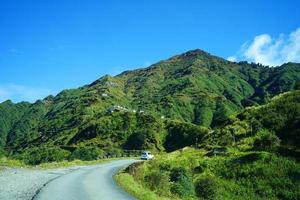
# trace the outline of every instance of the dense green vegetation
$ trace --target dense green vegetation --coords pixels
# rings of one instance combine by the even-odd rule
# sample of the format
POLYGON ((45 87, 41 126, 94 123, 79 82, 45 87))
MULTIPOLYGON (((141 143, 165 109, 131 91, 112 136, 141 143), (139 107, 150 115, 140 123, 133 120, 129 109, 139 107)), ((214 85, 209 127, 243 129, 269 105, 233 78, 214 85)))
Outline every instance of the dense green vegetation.
MULTIPOLYGON (((248 108, 240 114, 235 117, 231 117, 224 125, 219 127, 213 131, 207 132, 201 137, 201 141, 197 148, 185 148, 173 152, 167 155, 158 156, 155 160, 149 162, 139 163, 128 168, 123 172, 119 174, 117 179, 121 185, 128 180, 134 181, 139 187, 151 192, 158 197, 157 199, 171 198, 190 199, 287 199, 291 200, 300 198, 300 169, 299 160, 300 156, 299 139, 300 133, 299 129, 300 105, 300 90, 294 90, 275 97, 268 103, 264 105, 248 108), (221 153, 217 151, 220 146, 228 150, 221 153)), ((185 141, 181 138, 177 138, 176 142, 185 141)), ((133 190, 129 187, 127 191, 131 192, 133 190)), ((191 132, 201 132, 195 130, 191 132)))
POLYGON ((133 180, 136 184, 148 191, 152 191, 153 194, 160 197, 156 199, 164 198, 169 199, 173 198, 186 199, 299 199, 300 195, 299 189, 300 185, 299 177, 300 175, 300 165, 293 160, 271 153, 260 151, 239 152, 233 149, 225 156, 208 156, 206 150, 199 150, 187 149, 180 152, 176 151, 168 155, 164 155, 152 161, 141 164, 131 166, 124 172, 119 174, 119 179, 133 180))
POLYGON ((12 127, 14 127, 15 123, 17 123, 28 109, 30 105, 29 103, 21 102, 23 103, 14 104, 10 101, 9 100, 0 104, 0 148, 5 146, 7 141, 7 138, 12 127))
POLYGON ((300 90, 295 90, 280 95, 273 98, 272 101, 265 105, 252 107, 248 108, 241 113, 227 121, 226 125, 218 128, 215 132, 209 135, 204 139, 203 144, 225 145, 235 146, 242 150, 249 150, 253 149, 270 151, 278 149, 281 153, 286 153, 294 156, 299 155, 300 127, 299 128, 300 120, 300 90))
POLYGON ((252 151, 244 152, 238 152, 233 150, 225 156, 207 156, 206 151, 188 149, 182 152, 175 152, 168 155, 164 155, 153 161, 147 162, 138 166, 132 166, 118 176, 128 179, 132 179, 138 187, 144 188, 148 191, 152 191, 153 195, 160 196, 156 199, 170 198, 191 199, 299 199, 300 195, 299 191, 300 183, 299 179, 300 171, 300 166, 293 160, 272 153, 252 151))
MULTIPOLYGON (((64 90, 55 96, 51 96, 33 103, 22 103, 14 104, 8 100, 0 104, 0 149, 5 149, 10 155, 27 160, 29 163, 46 162, 56 160, 78 158, 86 160, 97 158, 108 153, 119 154, 124 150, 133 150, 150 149, 157 152, 166 151, 172 151, 186 146, 206 144, 210 145, 236 143, 244 143, 249 146, 247 140, 250 125, 254 131, 259 124, 269 131, 276 134, 285 146, 284 152, 294 147, 296 131, 285 134, 283 130, 293 130, 299 119, 291 118, 284 122, 280 122, 289 125, 277 127, 276 130, 272 130, 258 117, 250 117, 243 113, 235 119, 231 117, 243 111, 246 106, 263 104, 267 102, 274 96, 297 87, 297 83, 300 79, 300 65, 295 63, 288 63, 276 68, 271 68, 257 64, 250 64, 246 62, 234 63, 209 54, 201 50, 193 50, 160 62, 147 68, 124 72, 114 77, 105 76, 88 85, 75 89, 64 90), (231 133, 232 126, 240 126, 239 133, 231 133), (234 124, 222 129, 215 129, 223 126, 231 120, 234 124), (45 150, 45 155, 39 155, 38 149, 45 150), (29 157, 36 157, 31 161, 29 157)), ((269 116, 277 123, 279 116, 269 116)), ((256 145, 260 144, 257 138, 256 145)))

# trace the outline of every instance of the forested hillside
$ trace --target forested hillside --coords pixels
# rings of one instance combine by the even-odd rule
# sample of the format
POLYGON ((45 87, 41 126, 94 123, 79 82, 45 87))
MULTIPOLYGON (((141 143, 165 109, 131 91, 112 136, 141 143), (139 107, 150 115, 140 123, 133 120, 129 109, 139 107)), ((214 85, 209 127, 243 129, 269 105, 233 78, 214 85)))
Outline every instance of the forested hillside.
POLYGON ((0 104, 0 148, 5 146, 7 141, 7 137, 9 136, 10 129, 11 130, 14 126, 21 118, 28 109, 30 105, 30 103, 24 103, 26 102, 15 104, 8 100, 0 104))
POLYGON ((0 104, 0 132, 1 146, 14 154, 35 151, 42 147, 62 149, 68 154, 77 148, 87 147, 98 148, 104 151, 110 151, 124 149, 152 149, 156 151, 171 151, 192 144, 208 132, 213 133, 212 129, 227 123, 231 116, 243 111, 245 107, 267 103, 274 96, 286 91, 290 91, 300 79, 300 64, 289 63, 273 68, 256 64, 250 64, 246 62, 234 63, 209 54, 201 50, 193 50, 159 62, 147 68, 124 72, 114 77, 107 75, 88 85, 75 89, 64 90, 55 96, 50 96, 33 104, 25 103, 12 104, 8 101, 0 104), (182 143, 177 143, 178 139, 182 139, 182 143), (195 132, 200 135, 195 136, 195 132))

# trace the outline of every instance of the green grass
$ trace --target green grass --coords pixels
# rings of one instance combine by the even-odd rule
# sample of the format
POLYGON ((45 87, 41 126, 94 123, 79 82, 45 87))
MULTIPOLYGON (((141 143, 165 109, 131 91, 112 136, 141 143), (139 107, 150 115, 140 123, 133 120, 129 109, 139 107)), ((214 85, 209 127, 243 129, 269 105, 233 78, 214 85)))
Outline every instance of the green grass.
MULTIPOLYGON (((32 166, 34 165, 27 165, 23 162, 19 160, 16 160, 5 157, 1 157, 3 158, 0 158, 0 169, 3 169, 7 167, 11 167, 30 168, 35 167, 43 169, 52 169, 64 167, 80 166, 85 165, 94 165, 109 162, 116 160, 120 160, 129 159, 127 158, 110 158, 97 160, 89 161, 76 160, 70 161, 53 162, 47 163, 41 163, 43 164, 32 166)), ((129 157, 132 159, 136 159, 136 157, 129 157)))
POLYGON ((27 165, 23 162, 19 160, 16 160, 5 157, 1 157, 3 158, 0 158, 0 169, 4 169, 6 167, 30 167, 27 165))
POLYGON ((176 199, 176 198, 188 200, 193 199, 220 199, 224 200, 239 199, 247 199, 251 200, 264 199, 283 199, 292 200, 300 198, 300 193, 298 189, 300 185, 299 177, 300 173, 300 165, 293 159, 283 157, 274 153, 259 151, 252 151, 242 152, 233 148, 229 148, 227 155, 212 156, 208 156, 208 151, 201 149, 184 148, 184 149, 167 154, 156 156, 155 160, 145 162, 139 165, 131 166, 115 177, 118 183, 128 192, 138 198, 145 199, 145 196, 154 196, 153 199, 176 199), (178 179, 174 179, 174 172, 176 172, 178 179))
POLYGON ((147 188, 143 187, 141 184, 137 183, 131 175, 127 173, 121 172, 114 176, 114 178, 118 185, 122 188, 128 193, 132 195, 141 200, 167 200, 167 198, 161 197, 156 194, 152 191, 147 188))

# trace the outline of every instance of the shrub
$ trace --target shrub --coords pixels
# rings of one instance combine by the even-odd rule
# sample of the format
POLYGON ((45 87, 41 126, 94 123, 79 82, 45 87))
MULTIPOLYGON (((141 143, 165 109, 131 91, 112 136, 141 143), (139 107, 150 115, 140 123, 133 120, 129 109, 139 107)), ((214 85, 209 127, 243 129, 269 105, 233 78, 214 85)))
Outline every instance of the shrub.
POLYGON ((72 153, 70 157, 70 160, 73 160, 78 159, 87 161, 91 160, 95 160, 104 155, 104 153, 101 149, 95 148, 89 147, 91 148, 86 147, 84 148, 79 148, 77 149, 73 152, 72 153))
POLYGON ((47 162, 58 162, 67 159, 70 154, 68 151, 61 149, 58 147, 50 147, 52 148, 44 147, 40 147, 42 148, 31 149, 27 151, 22 155, 21 154, 21 158, 26 164, 35 165, 36 165, 47 162))
POLYGON ((190 197, 195 195, 195 189, 192 181, 190 177, 182 176, 181 175, 178 179, 178 181, 172 184, 171 191, 176 194, 180 197, 190 197))
POLYGON ((124 146, 127 149, 136 149, 140 150, 148 148, 147 147, 147 141, 149 137, 150 139, 150 134, 148 134, 148 131, 144 130, 140 131, 138 131, 129 136, 129 137, 126 142, 124 146))
POLYGON ((187 197, 194 196, 195 194, 195 189, 193 184, 191 175, 185 169, 181 167, 177 168, 172 169, 170 176, 170 179, 173 183, 171 189, 172 192, 176 194, 180 197, 187 197))
POLYGON ((211 200, 216 199, 217 193, 217 181, 215 177, 211 176, 206 176, 201 178, 200 178, 196 181, 195 186, 197 195, 202 198, 206 200, 211 200))
POLYGON ((193 172, 196 173, 203 173, 204 172, 207 167, 208 169, 208 163, 204 161, 200 162, 199 162, 197 166, 194 167, 193 172))
POLYGON ((176 167, 178 168, 173 168, 171 171, 170 177, 170 181, 175 182, 177 182, 179 180, 180 176, 189 176, 189 175, 186 169, 182 167, 176 167))
POLYGON ((5 151, 4 150, 0 148, 0 158, 4 157, 5 155, 5 151))
POLYGON ((299 81, 295 83, 294 89, 296 90, 300 90, 300 81, 299 81))
POLYGON ((202 139, 209 131, 207 128, 199 126, 193 125, 195 124, 184 123, 172 121, 167 125, 168 133, 164 145, 167 151, 173 151, 184 147, 187 146, 193 145, 202 140, 202 139))
POLYGON ((136 162, 138 163, 134 163, 128 166, 125 170, 126 173, 130 173, 129 174, 134 176, 138 170, 138 168, 144 163, 142 162, 136 162))
POLYGON ((152 172, 146 176, 145 175, 145 180, 147 185, 151 190, 155 190, 158 194, 162 195, 166 195, 170 189, 170 187, 169 176, 167 172, 159 171, 154 171, 152 172))
POLYGON ((258 133, 254 140, 254 149, 259 150, 269 151, 273 151, 277 149, 278 148, 280 144, 280 140, 274 133, 267 130, 268 129, 264 129, 259 132, 258 133))

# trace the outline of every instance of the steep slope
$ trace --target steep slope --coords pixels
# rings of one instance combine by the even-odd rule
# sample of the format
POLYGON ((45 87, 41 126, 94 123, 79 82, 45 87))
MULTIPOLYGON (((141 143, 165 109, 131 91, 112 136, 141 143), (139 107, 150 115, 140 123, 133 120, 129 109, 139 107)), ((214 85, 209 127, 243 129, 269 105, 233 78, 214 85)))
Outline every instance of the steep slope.
MULTIPOLYGON (((105 76, 88 85, 75 89, 65 90, 54 97, 50 96, 29 106, 29 110, 23 115, 7 133, 0 134, 9 137, 5 147, 22 152, 26 148, 45 146, 58 146, 65 148, 80 146, 97 146, 101 148, 146 148, 150 147, 159 150, 163 149, 163 141, 168 133, 169 124, 164 122, 176 120, 181 123, 185 122, 207 127, 215 127, 226 122, 230 115, 235 114, 243 110, 245 106, 263 103, 276 94, 290 90, 300 78, 300 64, 289 63, 277 68, 271 68, 245 62, 235 63, 209 54, 201 50, 193 50, 160 62, 147 68, 124 72, 114 77, 105 76), (132 137, 140 138, 141 142, 137 145, 129 145, 130 141, 134 141, 132 137)), ((1 117, 6 119, 7 113, 1 112, 1 117)))
POLYGON ((21 118, 28 109, 28 108, 30 105, 29 103, 21 102, 23 103, 14 104, 10 101, 9 100, 0 104, 0 149, 4 147, 6 144, 9 133, 14 127, 14 126, 21 118))
POLYGON ((289 91, 272 98, 270 102, 264 105, 251 107, 248 108, 234 118, 230 119, 225 126, 221 127, 211 134, 206 136, 207 137, 204 143, 211 145, 215 144, 225 146, 223 145, 237 146, 241 149, 247 150, 261 148, 265 150, 270 150, 279 146, 283 153, 287 153, 300 156, 300 90, 289 91))
POLYGON ((43 118, 47 112, 49 107, 49 103, 47 99, 43 100, 44 101, 39 100, 33 104, 29 105, 21 118, 18 119, 14 124, 12 128, 11 128, 7 137, 7 141, 6 146, 10 148, 11 149, 16 149, 16 147, 21 146, 25 144, 29 141, 33 140, 41 135, 39 128, 41 124, 43 118))
POLYGON ((246 74, 247 78, 247 82, 251 84, 255 91, 253 95, 248 99, 246 99, 245 104, 250 103, 252 106, 254 101, 258 103, 262 103, 266 102, 271 98, 277 94, 291 90, 294 88, 296 82, 299 82, 299 77, 300 69, 299 64, 295 63, 288 63, 276 68, 263 68, 259 65, 251 64, 249 67, 249 63, 242 62, 238 63, 243 67, 240 69, 243 74, 246 74), (252 105, 251 103, 252 100, 252 105))

